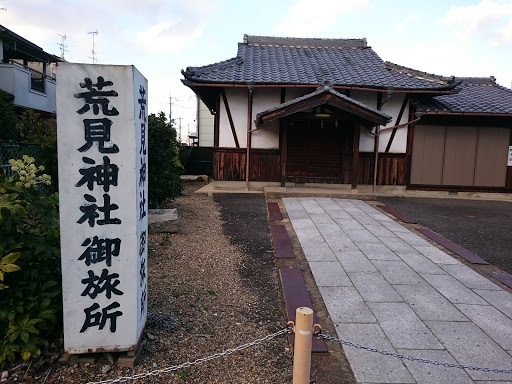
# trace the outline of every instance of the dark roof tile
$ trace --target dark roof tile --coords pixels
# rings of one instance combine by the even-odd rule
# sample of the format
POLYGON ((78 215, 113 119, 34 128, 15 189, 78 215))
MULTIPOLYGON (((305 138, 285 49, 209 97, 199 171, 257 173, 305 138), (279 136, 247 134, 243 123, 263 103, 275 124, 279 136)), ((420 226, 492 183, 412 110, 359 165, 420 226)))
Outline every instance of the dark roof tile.
POLYGON ((294 84, 309 85, 317 85, 326 81, 334 85, 356 86, 378 88, 423 89, 450 89, 453 85, 453 79, 433 75, 420 77, 405 71, 404 67, 394 66, 384 62, 367 44, 365 39, 328 39, 286 38, 251 36, 245 35, 243 43, 239 43, 237 56, 232 59, 200 67, 189 67, 182 72, 186 79, 193 82, 216 83, 294 84))
POLYGON ((488 114, 512 114, 512 90, 496 84, 494 77, 488 78, 454 78, 459 84, 456 89, 458 93, 450 95, 437 96, 432 98, 423 97, 419 97, 414 100, 417 111, 427 113, 435 113, 488 114))

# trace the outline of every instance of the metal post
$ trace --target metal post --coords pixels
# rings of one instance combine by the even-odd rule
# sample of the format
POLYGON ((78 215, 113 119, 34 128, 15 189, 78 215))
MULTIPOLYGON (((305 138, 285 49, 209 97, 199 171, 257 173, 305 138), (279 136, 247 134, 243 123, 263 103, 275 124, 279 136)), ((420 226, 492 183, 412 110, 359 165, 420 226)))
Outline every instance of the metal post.
POLYGON ((293 384, 310 384, 310 379, 311 351, 312 345, 313 321, 313 310, 306 307, 300 307, 296 309, 296 318, 294 330, 295 338, 293 370, 293 384))

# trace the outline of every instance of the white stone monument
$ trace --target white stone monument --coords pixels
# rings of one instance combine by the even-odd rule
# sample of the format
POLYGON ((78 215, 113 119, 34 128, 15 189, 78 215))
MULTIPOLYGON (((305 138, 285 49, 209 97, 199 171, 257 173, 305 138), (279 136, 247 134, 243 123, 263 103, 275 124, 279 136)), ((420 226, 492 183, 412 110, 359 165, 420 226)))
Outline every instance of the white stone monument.
POLYGON ((84 353, 135 350, 140 340, 147 316, 147 184, 147 80, 132 66, 98 65, 59 63, 57 74, 57 114, 62 272, 63 287, 64 349, 70 353, 84 353))

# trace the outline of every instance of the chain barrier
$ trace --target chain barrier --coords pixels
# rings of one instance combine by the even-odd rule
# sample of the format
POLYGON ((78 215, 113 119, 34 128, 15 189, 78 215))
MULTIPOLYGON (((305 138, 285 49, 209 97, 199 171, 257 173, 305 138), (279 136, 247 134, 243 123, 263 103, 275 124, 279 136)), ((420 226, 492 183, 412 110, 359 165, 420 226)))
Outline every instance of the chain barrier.
POLYGON ((504 369, 481 367, 475 367, 470 365, 466 365, 439 361, 415 357, 385 350, 381 350, 377 348, 366 346, 323 334, 321 331, 317 331, 313 334, 319 339, 323 339, 327 341, 332 341, 340 343, 340 344, 380 354, 385 356, 389 356, 411 361, 439 366, 447 367, 449 368, 466 369, 476 371, 499 373, 512 374, 512 369, 504 369))
POLYGON ((121 383, 140 379, 151 376, 158 376, 162 374, 171 372, 208 362, 243 350, 253 346, 261 344, 276 337, 286 333, 291 333, 290 327, 288 327, 274 333, 234 348, 231 348, 207 357, 197 359, 193 361, 171 366, 164 368, 138 374, 130 376, 126 376, 113 379, 103 380, 104 381, 89 382, 86 384, 104 384, 121 383))

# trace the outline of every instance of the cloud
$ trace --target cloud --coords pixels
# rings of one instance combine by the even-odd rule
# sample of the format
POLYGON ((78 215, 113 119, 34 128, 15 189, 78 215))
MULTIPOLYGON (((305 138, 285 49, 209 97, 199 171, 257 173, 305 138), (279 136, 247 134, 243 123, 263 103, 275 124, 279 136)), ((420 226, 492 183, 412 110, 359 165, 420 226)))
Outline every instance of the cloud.
POLYGON ((468 34, 488 36, 491 46, 497 47, 501 47, 512 43, 512 2, 505 0, 481 0, 478 4, 467 6, 452 6, 448 12, 440 20, 440 22, 455 29, 460 37, 468 34))
POLYGON ((410 14, 396 24, 395 28, 400 31, 404 29, 405 27, 411 23, 415 22, 417 20, 417 16, 414 12, 413 14, 410 14))
POLYGON ((368 0, 320 0, 313 2, 309 0, 299 0, 294 5, 289 8, 288 12, 281 22, 272 30, 271 34, 298 37, 312 37, 313 34, 322 32, 328 30, 331 25, 336 22, 337 18, 342 15, 363 9, 368 6, 368 0), (318 10, 326 10, 319 13, 318 10))

